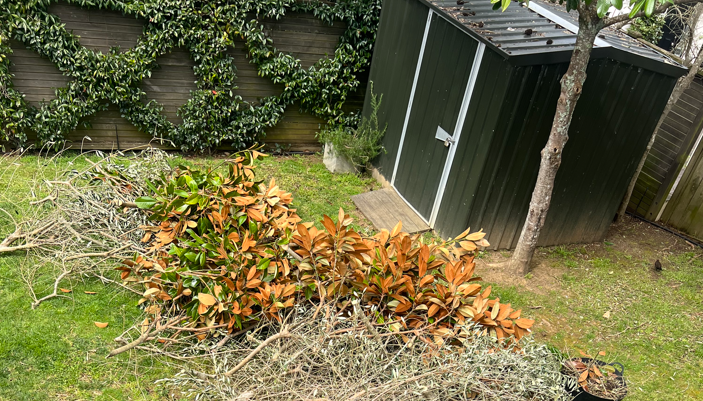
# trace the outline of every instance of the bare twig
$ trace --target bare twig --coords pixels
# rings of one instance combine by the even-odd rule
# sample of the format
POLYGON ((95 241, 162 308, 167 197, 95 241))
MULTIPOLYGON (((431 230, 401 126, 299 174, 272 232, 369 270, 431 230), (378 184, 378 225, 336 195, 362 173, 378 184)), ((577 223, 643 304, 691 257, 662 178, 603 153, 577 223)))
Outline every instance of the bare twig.
POLYGON ((73 268, 66 270, 55 279, 53 291, 52 293, 41 298, 37 300, 31 304, 32 309, 36 309, 43 301, 56 297, 65 297, 65 296, 58 294, 58 288, 60 281, 64 279, 68 275, 73 272, 73 268))
POLYGON ((177 324, 188 317, 186 316, 180 316, 175 318, 174 318, 159 328, 155 330, 151 330, 157 321, 155 320, 152 322, 147 330, 143 333, 135 340, 129 343, 110 352, 105 358, 109 358, 117 355, 127 351, 141 344, 146 341, 151 337, 165 330, 169 329, 173 329, 173 325, 177 324))
POLYGON ((225 376, 229 377, 238 371, 267 346, 279 339, 283 338, 287 338, 291 336, 291 334, 286 327, 282 331, 268 338, 263 342, 255 349, 245 358, 237 365, 233 368, 225 373, 225 376))

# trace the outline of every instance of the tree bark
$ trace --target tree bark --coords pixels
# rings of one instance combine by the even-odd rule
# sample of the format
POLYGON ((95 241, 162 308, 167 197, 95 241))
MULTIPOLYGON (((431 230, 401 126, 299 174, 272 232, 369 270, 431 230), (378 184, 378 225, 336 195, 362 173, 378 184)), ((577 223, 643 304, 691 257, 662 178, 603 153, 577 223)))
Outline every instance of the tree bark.
POLYGON ((633 176, 632 177, 624 197, 616 215, 616 221, 622 219, 626 211, 635 186, 644 164, 656 139, 658 131, 676 102, 684 92, 690 85, 695 77, 701 64, 703 64, 703 46, 699 50, 698 54, 694 61, 689 66, 689 71, 687 75, 679 79, 669 98, 664 110, 653 132, 649 142, 633 176))
POLYGON ((563 150, 568 140, 568 133, 574 110, 581 93, 586 77, 586 71, 595 39, 598 33, 603 28, 603 22, 597 15, 595 1, 589 5, 579 2, 578 10, 579 14, 579 29, 568 69, 561 80, 561 91, 548 141, 545 147, 541 152, 541 162, 538 176, 532 196, 527 217, 516 248, 510 262, 510 268, 517 273, 524 275, 529 271, 529 264, 536 248, 540 232, 544 224, 551 201, 555 178, 561 163, 563 150))

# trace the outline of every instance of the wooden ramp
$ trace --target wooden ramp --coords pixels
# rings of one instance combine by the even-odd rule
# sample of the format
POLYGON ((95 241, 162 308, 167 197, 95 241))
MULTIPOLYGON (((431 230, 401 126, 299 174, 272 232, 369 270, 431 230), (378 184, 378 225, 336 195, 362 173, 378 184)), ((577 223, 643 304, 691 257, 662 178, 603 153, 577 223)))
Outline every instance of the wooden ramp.
POLYGON ((378 230, 385 229, 391 231, 399 221, 402 221, 402 230, 409 233, 413 233, 429 231, 430 227, 418 216, 392 188, 385 188, 383 189, 352 196, 351 198, 362 213, 374 226, 378 230))

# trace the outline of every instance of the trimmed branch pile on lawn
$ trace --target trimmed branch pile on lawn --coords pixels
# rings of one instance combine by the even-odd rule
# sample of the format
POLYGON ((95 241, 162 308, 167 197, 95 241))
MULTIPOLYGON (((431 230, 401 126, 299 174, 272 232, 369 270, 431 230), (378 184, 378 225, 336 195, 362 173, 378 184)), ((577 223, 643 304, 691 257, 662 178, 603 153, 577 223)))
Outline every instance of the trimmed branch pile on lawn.
POLYGON ((217 398, 227 394, 251 400, 280 393, 297 400, 305 391, 333 399, 399 399, 404 395, 421 395, 426 399, 558 399, 564 388, 556 357, 523 339, 534 322, 521 317, 521 311, 490 297, 491 287, 483 288, 474 272, 476 250, 488 245, 483 232, 465 232, 449 241, 429 242, 401 231, 401 223, 390 232, 384 230, 372 237, 364 237, 352 228, 350 217, 340 210, 336 220, 324 215, 320 228, 300 220, 293 206, 292 195, 280 189, 273 180, 267 185, 255 179, 254 161, 265 156, 251 149, 206 171, 183 166, 170 170, 163 152, 151 151, 121 163, 107 157, 87 170, 42 183, 52 192, 37 204, 37 221, 11 235, 13 246, 26 246, 47 264, 60 259, 63 264, 52 294, 35 300, 34 307, 46 299, 59 296, 59 283, 67 278, 93 275, 141 295, 138 303, 147 316, 116 339, 124 344, 111 352, 108 358, 135 349, 198 365, 198 369, 168 383, 191 381, 201 387, 196 392, 217 398), (119 279, 110 277, 106 260, 119 258, 119 279), (59 233, 38 227, 64 227, 59 233))
MULTIPOLYGON (((395 336, 384 336, 378 340, 370 335, 361 335, 358 328, 363 326, 361 315, 353 315, 347 319, 320 314, 315 319, 313 308, 296 307, 290 319, 293 323, 286 325, 288 334, 264 347, 230 377, 225 373, 262 345, 264 339, 271 339, 285 331, 278 325, 268 326, 257 335, 234 339, 230 353, 213 355, 210 362, 215 374, 207 375, 187 369, 173 378, 161 381, 170 389, 199 400, 227 400, 248 401, 272 399, 283 400, 438 400, 570 400, 563 390, 567 379, 559 373, 561 361, 544 346, 527 339, 522 339, 520 352, 498 346, 496 340, 487 336, 471 337, 456 347, 434 347, 417 340, 405 344, 395 336)), ((387 325, 377 325, 377 330, 385 330, 387 325)), ((468 325, 461 330, 470 330, 468 325)))
MULTIPOLYGON (((0 254, 31 251, 32 260, 21 269, 22 277, 29 287, 33 298, 32 308, 50 298, 67 296, 68 291, 59 287, 63 280, 84 275, 95 276, 107 281, 113 281, 104 275, 109 270, 105 261, 112 259, 121 260, 134 253, 147 254, 148 250, 140 241, 143 235, 140 228, 147 220, 141 211, 132 208, 120 209, 115 206, 126 203, 145 192, 141 185, 146 177, 154 176, 155 172, 171 170, 161 151, 146 151, 131 158, 106 156, 92 163, 91 167, 82 171, 74 170, 58 173, 54 176, 37 179, 32 194, 48 194, 42 198, 35 197, 30 203, 30 216, 24 221, 17 222, 10 211, 0 208, 0 213, 5 215, 13 227, 12 232, 0 241, 0 254), (59 266, 52 293, 41 296, 34 293, 34 282, 37 274, 43 267, 54 269, 59 266)), ((3 156, 9 160, 20 154, 3 156)), ((9 167, 4 173, 10 181, 9 167)), ((42 162, 51 163, 50 159, 42 162)))

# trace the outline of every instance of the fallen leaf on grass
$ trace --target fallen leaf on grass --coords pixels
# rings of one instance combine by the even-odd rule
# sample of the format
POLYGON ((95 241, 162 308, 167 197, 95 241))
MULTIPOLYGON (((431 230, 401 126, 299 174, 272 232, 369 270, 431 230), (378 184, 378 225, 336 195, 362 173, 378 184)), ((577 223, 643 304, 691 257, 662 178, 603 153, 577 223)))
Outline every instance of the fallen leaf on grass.
POLYGON ((64 293, 70 293, 73 291, 69 289, 59 288, 60 291, 64 293))
POLYGON ((604 313, 603 316, 605 319, 609 319, 610 317, 610 311, 608 311, 604 313))
POLYGON ((109 325, 108 324, 106 321, 105 323, 101 322, 94 322, 95 325, 99 328, 105 328, 109 325))
POLYGON ((97 292, 89 291, 84 291, 85 294, 93 295, 97 294, 97 292))

